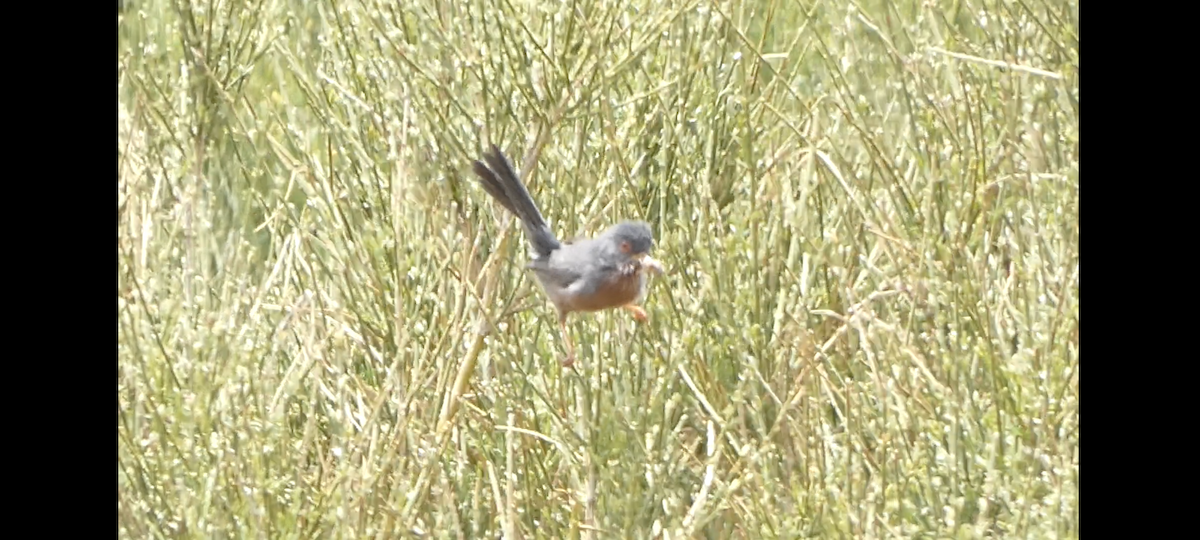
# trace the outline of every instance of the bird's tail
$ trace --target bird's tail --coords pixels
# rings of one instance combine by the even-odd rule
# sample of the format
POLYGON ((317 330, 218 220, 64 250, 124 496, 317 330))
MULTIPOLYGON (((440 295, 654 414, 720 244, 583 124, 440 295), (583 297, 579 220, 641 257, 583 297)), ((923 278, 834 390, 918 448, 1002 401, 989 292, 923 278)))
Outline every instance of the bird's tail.
POLYGON ((539 257, 545 257, 561 246, 551 231, 532 198, 512 167, 499 148, 492 144, 490 153, 484 153, 484 163, 477 160, 473 162, 473 170, 480 180, 482 186, 494 199, 520 219, 532 245, 539 257))

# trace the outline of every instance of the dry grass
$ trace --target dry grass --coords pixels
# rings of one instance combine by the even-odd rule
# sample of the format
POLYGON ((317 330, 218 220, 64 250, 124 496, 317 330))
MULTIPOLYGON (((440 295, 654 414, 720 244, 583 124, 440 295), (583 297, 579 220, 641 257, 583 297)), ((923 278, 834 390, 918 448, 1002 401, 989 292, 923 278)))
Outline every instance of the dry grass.
POLYGON ((322 2, 128 1, 119 22, 119 536, 123 538, 496 538, 1078 537, 1078 2, 814 2, 671 0, 322 2), (669 274, 652 282, 646 326, 619 312, 573 318, 580 370, 563 372, 553 311, 524 270, 524 238, 471 180, 469 164, 493 140, 516 157, 553 227, 562 235, 592 234, 622 217, 651 221, 669 274))

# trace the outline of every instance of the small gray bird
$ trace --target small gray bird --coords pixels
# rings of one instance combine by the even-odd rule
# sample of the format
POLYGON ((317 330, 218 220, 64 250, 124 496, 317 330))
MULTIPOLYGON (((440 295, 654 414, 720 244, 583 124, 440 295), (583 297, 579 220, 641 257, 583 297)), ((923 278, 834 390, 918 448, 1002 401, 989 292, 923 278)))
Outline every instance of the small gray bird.
POLYGON ((485 191, 520 220, 533 249, 533 258, 526 267, 532 269, 546 294, 557 309, 560 329, 567 353, 563 366, 570 366, 575 360, 575 350, 566 328, 566 318, 572 311, 592 312, 615 308, 629 310, 640 323, 648 319, 646 312, 637 304, 643 296, 646 282, 646 271, 664 273, 663 265, 648 254, 653 246, 653 237, 648 224, 640 221, 625 221, 613 226, 594 239, 579 239, 569 243, 561 243, 551 231, 532 198, 507 159, 496 145, 491 145, 491 152, 483 155, 484 162, 474 160, 473 169, 485 191))

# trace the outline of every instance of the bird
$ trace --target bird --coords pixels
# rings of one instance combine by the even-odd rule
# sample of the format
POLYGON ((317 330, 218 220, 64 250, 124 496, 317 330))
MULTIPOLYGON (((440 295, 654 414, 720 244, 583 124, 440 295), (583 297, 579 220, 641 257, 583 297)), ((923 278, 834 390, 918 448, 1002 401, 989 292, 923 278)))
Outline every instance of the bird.
POLYGON ((664 265, 649 254, 655 244, 649 224, 643 221, 620 221, 594 238, 581 238, 561 243, 552 231, 523 183, 499 147, 491 143, 490 152, 483 153, 483 160, 473 160, 473 170, 485 192, 520 220, 532 250, 526 269, 532 271, 545 294, 557 311, 559 328, 566 351, 563 367, 570 367, 575 362, 575 349, 566 326, 568 315, 574 312, 595 312, 619 308, 630 312, 639 323, 649 320, 646 311, 638 305, 645 293, 648 273, 664 274, 664 265))

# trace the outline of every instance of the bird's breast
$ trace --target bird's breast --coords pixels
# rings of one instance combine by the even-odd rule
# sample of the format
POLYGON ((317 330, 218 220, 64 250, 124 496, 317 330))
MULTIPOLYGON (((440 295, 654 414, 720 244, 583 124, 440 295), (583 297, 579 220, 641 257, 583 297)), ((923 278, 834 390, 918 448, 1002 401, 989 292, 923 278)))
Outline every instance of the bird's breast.
POLYGON ((589 293, 575 295, 571 303, 574 310, 585 311, 596 311, 619 307, 635 302, 643 290, 645 278, 641 272, 634 272, 614 271, 603 277, 596 288, 589 293))

